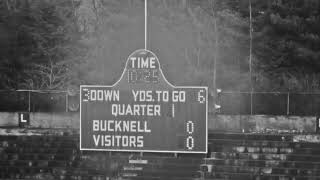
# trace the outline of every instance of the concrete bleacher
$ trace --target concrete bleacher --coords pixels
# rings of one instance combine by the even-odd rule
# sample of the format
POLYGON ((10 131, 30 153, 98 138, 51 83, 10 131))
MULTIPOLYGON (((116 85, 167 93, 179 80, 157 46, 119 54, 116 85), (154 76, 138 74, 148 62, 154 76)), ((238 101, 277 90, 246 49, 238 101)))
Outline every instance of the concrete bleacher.
MULTIPOLYGON (((297 140, 296 136, 300 136, 302 135, 288 134, 255 134, 233 133, 211 133, 209 136, 209 144, 210 154, 209 158, 205 158, 201 167, 205 174, 205 179, 212 179, 249 180, 247 179, 260 180, 266 179, 269 180, 313 180, 320 179, 320 144, 317 142, 308 142, 308 138, 297 140)), ((313 136, 317 137, 319 135, 306 135, 305 137, 313 136)))
POLYGON ((121 179, 188 179, 192 179, 200 177, 198 172, 203 156, 182 155, 174 156, 174 154, 168 154, 146 153, 143 154, 137 153, 105 152, 87 151, 79 151, 79 139, 78 134, 64 135, 49 134, 45 135, 29 135, 28 133, 16 135, 0 135, 0 179, 43 179, 47 180, 54 179, 68 179, 81 180, 88 179, 92 180, 121 179))
POLYGON ((68 173, 69 169, 73 167, 73 163, 78 157, 79 152, 77 144, 73 137, 61 136, 40 136, 30 135, 15 136, 9 135, 11 136, 0 136, 0 179, 51 179, 55 179, 68 173))
POLYGON ((16 133, 9 133, 0 135, 0 179, 43 179, 48 180, 52 179, 97 180, 115 179, 152 180, 164 180, 168 179, 177 180, 194 180, 198 179, 219 180, 313 180, 320 180, 320 137, 316 134, 284 134, 240 133, 224 133, 210 132, 208 139, 209 154, 186 154, 144 153, 79 151, 79 134, 75 133, 61 133, 61 130, 53 132, 30 133, 31 130, 26 129, 16 133))

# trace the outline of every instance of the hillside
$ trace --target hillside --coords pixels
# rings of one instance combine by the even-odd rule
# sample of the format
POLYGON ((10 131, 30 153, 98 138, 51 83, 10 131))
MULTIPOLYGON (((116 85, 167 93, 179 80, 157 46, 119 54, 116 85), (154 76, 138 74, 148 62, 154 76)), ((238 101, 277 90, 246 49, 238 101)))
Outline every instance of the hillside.
MULTIPOLYGON (((118 79, 123 69, 126 59, 131 52, 144 47, 144 14, 142 1, 122 0, 102 0, 86 1, 74 0, 52 1, 39 1, 35 0, 15 1, 8 0, 0 2, 0 89, 65 89, 71 84, 112 84, 118 79)), ((155 52, 159 58, 164 72, 168 79, 175 85, 206 85, 213 88, 213 78, 214 60, 216 60, 216 72, 217 87, 225 90, 242 91, 250 90, 250 80, 249 49, 250 45, 249 26, 249 1, 195 0, 174 1, 162 0, 149 1, 148 8, 148 49, 155 52)), ((319 1, 251 0, 252 10, 252 85, 255 91, 319 91, 320 82, 320 55, 319 51, 320 43, 320 5, 319 1)))

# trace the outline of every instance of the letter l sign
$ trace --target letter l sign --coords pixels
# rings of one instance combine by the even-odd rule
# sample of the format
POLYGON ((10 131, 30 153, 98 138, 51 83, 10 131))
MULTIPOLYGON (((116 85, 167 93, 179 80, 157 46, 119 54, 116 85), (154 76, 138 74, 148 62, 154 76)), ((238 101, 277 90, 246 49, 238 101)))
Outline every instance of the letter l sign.
POLYGON ((23 114, 20 114, 20 118, 21 122, 26 123, 27 121, 26 119, 25 121, 23 114))
POLYGON ((18 119, 19 127, 24 127, 29 125, 30 123, 30 118, 29 113, 19 113, 18 115, 18 119))

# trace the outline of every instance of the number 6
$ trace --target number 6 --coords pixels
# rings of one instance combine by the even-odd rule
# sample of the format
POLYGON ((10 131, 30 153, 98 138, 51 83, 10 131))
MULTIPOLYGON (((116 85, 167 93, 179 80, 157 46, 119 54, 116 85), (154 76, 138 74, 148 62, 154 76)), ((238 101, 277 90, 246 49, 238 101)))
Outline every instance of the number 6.
POLYGON ((201 94, 205 91, 204 90, 200 90, 198 93, 198 99, 197 99, 200 103, 204 103, 206 101, 205 97, 201 94))

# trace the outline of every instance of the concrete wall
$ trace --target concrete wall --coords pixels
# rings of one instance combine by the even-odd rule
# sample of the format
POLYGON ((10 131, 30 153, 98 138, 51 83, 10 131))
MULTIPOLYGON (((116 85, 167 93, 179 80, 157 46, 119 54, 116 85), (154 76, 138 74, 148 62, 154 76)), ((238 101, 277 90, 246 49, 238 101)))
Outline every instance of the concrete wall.
POLYGON ((281 116, 259 115, 218 115, 216 116, 209 116, 208 124, 209 130, 218 131, 246 132, 257 132, 266 133, 270 132, 283 133, 288 133, 315 132, 316 122, 316 116, 281 116))
MULTIPOLYGON (((281 116, 259 115, 252 115, 254 116, 246 115, 209 115, 208 122, 208 126, 209 130, 215 131, 244 132, 261 132, 265 133, 270 132, 283 132, 287 133, 308 132, 315 132, 316 120, 316 116, 281 116)), ((38 128, 68 128, 79 129, 79 113, 46 113, 34 112, 30 113, 30 117, 31 127, 38 128)), ((0 126, 18 126, 18 113, 0 112, 0 126)))
MULTIPOLYGON (((72 128, 79 129, 79 124, 80 114, 78 113, 48 113, 37 112, 33 112, 31 113, 30 114, 30 126, 36 128, 72 128)), ((16 112, 0 112, 0 126, 18 126, 18 113, 16 112)))

